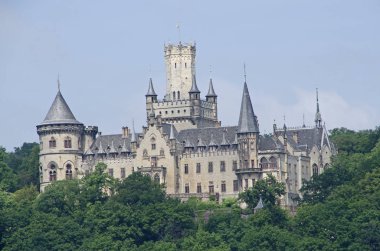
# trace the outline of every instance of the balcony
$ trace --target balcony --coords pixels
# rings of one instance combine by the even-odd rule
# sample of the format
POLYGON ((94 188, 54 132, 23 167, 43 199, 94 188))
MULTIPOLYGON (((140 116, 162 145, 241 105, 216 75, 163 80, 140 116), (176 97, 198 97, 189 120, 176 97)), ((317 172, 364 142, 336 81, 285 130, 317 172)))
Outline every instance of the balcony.
POLYGON ((277 163, 260 163, 259 165, 263 171, 266 170, 277 170, 278 168, 277 163))
POLYGON ((236 174, 250 174, 260 172, 262 172, 261 168, 252 167, 244 168, 238 167, 235 171, 236 174))

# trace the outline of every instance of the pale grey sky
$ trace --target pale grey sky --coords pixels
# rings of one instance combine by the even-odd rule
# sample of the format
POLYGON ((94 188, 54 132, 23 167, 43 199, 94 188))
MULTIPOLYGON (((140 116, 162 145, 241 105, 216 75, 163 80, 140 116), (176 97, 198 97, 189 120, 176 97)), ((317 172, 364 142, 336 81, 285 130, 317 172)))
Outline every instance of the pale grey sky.
POLYGON ((380 122, 380 0, 328 0, 310 1, 306 0, 220 1, 156 1, 36 0, 24 1, 0 0, 0 144, 11 150, 25 142, 38 142, 35 126, 43 120, 57 92, 56 78, 59 71, 62 92, 77 119, 87 125, 97 125, 103 133, 121 133, 121 126, 130 126, 133 118, 138 132, 145 123, 145 94, 147 90, 149 76, 153 78, 155 88, 161 99, 165 91, 165 77, 163 53, 164 43, 178 42, 177 22, 181 27, 181 41, 186 42, 197 41, 197 82, 202 94, 206 95, 210 65, 215 89, 219 97, 219 117, 224 125, 237 125, 243 84, 243 62, 247 64, 247 80, 255 112, 259 118, 261 133, 270 133, 275 118, 281 126, 285 114, 287 126, 301 125, 303 113, 307 124, 312 125, 315 111, 315 88, 319 87, 321 112, 328 128, 343 127, 354 129, 374 128, 380 122))

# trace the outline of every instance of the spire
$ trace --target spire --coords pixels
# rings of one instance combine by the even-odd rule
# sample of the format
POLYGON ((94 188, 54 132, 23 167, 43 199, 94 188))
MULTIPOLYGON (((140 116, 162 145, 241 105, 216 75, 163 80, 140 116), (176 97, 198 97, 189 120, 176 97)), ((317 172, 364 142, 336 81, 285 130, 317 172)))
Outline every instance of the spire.
POLYGON ((171 140, 175 140, 174 130, 174 126, 175 125, 171 124, 170 133, 169 139, 171 140))
POLYGON ((238 133, 259 133, 259 128, 257 120, 257 118, 254 113, 249 93, 248 88, 246 83, 245 81, 244 86, 242 100, 240 114, 238 128, 238 133))
POLYGON ((206 97, 217 97, 217 96, 214 90, 213 85, 212 78, 210 78, 209 86, 208 95, 207 93, 206 97))
MULTIPOLYGON (((59 89, 54 100, 44 120, 41 124, 41 125, 52 124, 82 124, 78 121, 77 121, 61 93, 59 89)), ((59 78, 58 80, 58 87, 59 85, 59 78)))
POLYGON ((201 137, 199 135, 197 147, 206 147, 206 146, 203 142, 201 137))
POLYGON ((214 138, 212 133, 211 136, 211 138, 209 144, 209 146, 216 146, 218 145, 214 142, 214 138))
POLYGON ((259 201, 257 205, 254 209, 254 212, 256 212, 264 207, 264 206, 261 195, 260 194, 260 198, 259 201))
POLYGON ((134 126, 134 120, 132 123, 132 129, 131 138, 131 142, 136 142, 136 138, 134 126))
POLYGON ((123 145, 121 151, 123 153, 128 152, 127 145, 126 144, 126 140, 124 140, 123 145))
POLYGON ((102 146, 101 142, 100 140, 99 145, 98 152, 96 153, 100 154, 104 154, 105 152, 102 146))
POLYGON ((188 148, 193 148, 194 147, 188 138, 187 138, 185 142, 185 146, 183 147, 188 148))
POLYGON ((157 96, 157 94, 155 92, 153 85, 152 78, 150 78, 149 82, 149 86, 147 94, 144 96, 157 96))
POLYGON ((195 75, 193 75, 192 78, 192 86, 190 91, 188 92, 191 93, 200 93, 200 92, 197 86, 196 81, 195 75))
POLYGON ((315 117, 315 123, 317 128, 321 128, 322 126, 322 119, 319 106, 318 90, 318 87, 316 90, 316 97, 317 109, 315 117))
POLYGON ((229 144, 227 140, 226 139, 226 135, 225 137, 226 131, 223 131, 222 140, 221 145, 224 146, 228 146, 229 144))
POLYGON ((109 153, 118 153, 115 148, 114 146, 114 142, 112 141, 111 140, 111 144, 109 153))

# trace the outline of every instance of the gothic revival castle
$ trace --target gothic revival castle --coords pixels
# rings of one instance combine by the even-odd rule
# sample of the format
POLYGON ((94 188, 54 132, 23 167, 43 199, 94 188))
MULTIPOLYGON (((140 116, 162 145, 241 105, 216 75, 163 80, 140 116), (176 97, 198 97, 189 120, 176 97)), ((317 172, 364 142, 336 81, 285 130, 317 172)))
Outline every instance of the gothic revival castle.
POLYGON ((43 122, 37 126, 37 132, 40 138, 40 160, 41 190, 43 191, 47 185, 56 180, 80 178, 92 171, 97 163, 104 162, 107 166, 107 173, 116 178, 124 178, 133 172, 141 172, 150 176, 158 182, 165 184, 167 193, 185 199, 191 196, 206 198, 214 194, 218 199, 233 197, 267 175, 272 174, 280 181, 286 183, 286 193, 281 202, 284 206, 292 206, 298 196, 303 180, 308 180, 312 175, 320 173, 329 166, 331 157, 336 151, 330 142, 320 114, 318 100, 314 126, 308 127, 288 128, 284 125, 280 130, 275 124, 271 135, 260 135, 258 121, 253 109, 247 83, 244 82, 239 121, 237 126, 223 127, 218 119, 217 98, 211 78, 206 98, 202 98, 196 82, 195 65, 196 45, 185 45, 181 44, 165 46, 165 55, 167 84, 165 97, 159 101, 150 78, 148 91, 145 96, 147 123, 140 132, 135 132, 134 128, 122 127, 122 134, 100 135, 96 126, 85 126, 76 119, 59 91, 43 122))

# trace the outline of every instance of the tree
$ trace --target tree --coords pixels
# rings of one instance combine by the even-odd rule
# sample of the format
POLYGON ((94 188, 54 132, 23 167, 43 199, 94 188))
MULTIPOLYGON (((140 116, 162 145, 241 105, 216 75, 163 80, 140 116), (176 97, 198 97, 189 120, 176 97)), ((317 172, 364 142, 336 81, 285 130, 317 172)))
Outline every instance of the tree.
POLYGON ((275 205, 277 198, 285 194, 285 185, 282 183, 277 181, 275 177, 269 174, 266 178, 257 181, 254 186, 239 194, 239 199, 247 204, 250 209, 255 208, 258 202, 261 194, 265 206, 271 207, 275 205))

